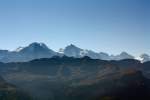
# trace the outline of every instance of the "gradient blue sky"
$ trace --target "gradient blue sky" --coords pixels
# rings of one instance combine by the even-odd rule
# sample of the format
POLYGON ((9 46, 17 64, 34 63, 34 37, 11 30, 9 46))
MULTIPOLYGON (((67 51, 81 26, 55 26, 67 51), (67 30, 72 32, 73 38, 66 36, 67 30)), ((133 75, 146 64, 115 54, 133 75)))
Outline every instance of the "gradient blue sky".
POLYGON ((126 51, 134 55, 138 55, 143 52, 150 54, 150 0, 0 0, 0 49, 7 49, 12 50, 20 46, 25 46, 32 42, 43 42, 47 44, 51 49, 56 50, 65 46, 72 43, 82 48, 87 49, 91 49, 95 51, 100 51, 107 52, 111 54, 117 54, 122 51, 126 51))

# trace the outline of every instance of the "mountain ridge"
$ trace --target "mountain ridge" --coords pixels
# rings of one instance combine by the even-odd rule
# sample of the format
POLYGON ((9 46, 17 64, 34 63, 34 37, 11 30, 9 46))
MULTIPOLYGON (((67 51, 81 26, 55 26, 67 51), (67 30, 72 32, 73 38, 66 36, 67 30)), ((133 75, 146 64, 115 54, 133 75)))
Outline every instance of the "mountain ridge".
POLYGON ((124 51, 117 55, 109 55, 108 53, 102 52, 97 52, 90 50, 80 48, 72 44, 71 44, 67 46, 63 49, 61 49, 58 52, 51 49, 45 44, 43 43, 34 42, 25 47, 19 47, 15 50, 14 51, 4 50, 0 50, 0 61, 3 62, 24 62, 29 61, 35 59, 46 58, 50 58, 54 56, 65 56, 63 55, 70 57, 80 58, 86 56, 91 57, 93 59, 111 60, 115 60, 130 59, 136 59, 142 62, 145 62, 150 61, 150 56, 147 54, 142 54, 138 57, 135 57, 130 54, 129 55, 126 51, 125 53, 124 51))
POLYGON ((116 60, 111 61, 95 59, 91 59, 91 58, 86 56, 82 58, 77 58, 64 56, 62 57, 57 56, 50 58, 44 58, 33 60, 28 62, 10 63, 0 63, 0 73, 8 82, 17 86, 37 99, 32 100, 108 100, 102 98, 106 96, 113 96, 119 99, 107 99, 110 100, 132 100, 140 97, 140 100, 149 96, 150 87, 149 82, 150 84, 150 80, 149 68, 150 62, 141 63, 140 61, 132 59, 128 59, 116 61, 116 60))

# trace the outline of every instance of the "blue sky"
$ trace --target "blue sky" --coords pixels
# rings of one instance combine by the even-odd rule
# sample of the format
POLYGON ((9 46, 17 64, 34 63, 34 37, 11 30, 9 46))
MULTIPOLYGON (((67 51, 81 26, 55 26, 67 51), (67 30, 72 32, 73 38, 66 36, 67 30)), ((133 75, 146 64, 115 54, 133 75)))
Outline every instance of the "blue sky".
POLYGON ((0 49, 7 49, 12 50, 20 46, 25 46, 32 42, 43 42, 47 44, 51 49, 56 50, 65 46, 72 43, 82 48, 87 49, 91 49, 95 51, 101 52, 107 52, 111 54, 117 54, 122 51, 126 51, 134 55, 138 55, 141 53, 146 53, 150 54, 150 44, 149 46, 150 40, 150 0, 0 0, 0 49))

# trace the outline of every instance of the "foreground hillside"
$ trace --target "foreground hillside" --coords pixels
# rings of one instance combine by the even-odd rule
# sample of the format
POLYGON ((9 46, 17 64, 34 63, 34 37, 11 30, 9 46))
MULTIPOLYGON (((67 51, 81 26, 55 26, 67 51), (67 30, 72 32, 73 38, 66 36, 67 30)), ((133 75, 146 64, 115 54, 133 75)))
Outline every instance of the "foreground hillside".
POLYGON ((18 89, 17 88, 17 87, 13 85, 8 83, 1 77, 0 78, 0 100, 31 100, 32 98, 28 95, 22 91, 18 89))
POLYGON ((33 100, 134 100, 132 99, 141 100, 146 98, 150 99, 149 94, 150 96, 150 91, 149 68, 150 62, 142 63, 136 60, 129 59, 118 61, 109 61, 94 59, 87 57, 81 58, 65 57, 59 57, 55 56, 57 57, 34 60, 29 62, 15 63, 0 63, 0 73, 3 78, 8 82, 15 85, 21 90, 31 95, 33 100))

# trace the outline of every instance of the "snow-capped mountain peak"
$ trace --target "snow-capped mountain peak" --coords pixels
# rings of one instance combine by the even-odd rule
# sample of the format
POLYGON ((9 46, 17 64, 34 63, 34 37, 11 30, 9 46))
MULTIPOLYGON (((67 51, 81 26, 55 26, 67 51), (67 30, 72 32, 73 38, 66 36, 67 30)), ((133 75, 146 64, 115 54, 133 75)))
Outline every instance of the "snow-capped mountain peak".
POLYGON ((78 47, 72 44, 66 47, 65 48, 63 52, 64 52, 64 55, 71 57, 81 57, 80 53, 84 50, 82 49, 81 49, 78 47))
POLYGON ((18 48, 14 51, 7 53, 7 56, 6 53, 4 57, 2 54, 1 52, 0 54, 1 58, 3 62, 20 62, 29 61, 35 59, 45 58, 49 58, 56 55, 57 53, 54 51, 48 48, 44 43, 39 43, 36 42, 32 43, 25 47, 20 47, 18 48))
POLYGON ((46 52, 53 51, 49 49, 44 43, 39 43, 35 42, 30 44, 26 47, 25 47, 19 51, 22 52, 26 52, 24 53, 30 52, 34 52, 32 53, 39 52, 46 52))
POLYGON ((120 56, 124 56, 125 58, 125 56, 131 58, 132 58, 134 57, 126 52, 122 52, 121 51, 120 56))
POLYGON ((144 53, 145 54, 142 54, 138 57, 135 59, 142 61, 140 62, 145 62, 150 61, 150 56, 149 55, 144 53))
POLYGON ((119 55, 115 56, 114 57, 115 61, 116 60, 129 59, 134 59, 134 57, 126 52, 121 52, 119 55))
POLYGON ((68 45, 65 49, 69 49, 76 50, 76 49, 81 50, 80 48, 72 44, 68 45))
POLYGON ((43 43, 33 42, 35 43, 31 43, 28 47, 34 48, 39 47, 48 49, 48 47, 43 43))
POLYGON ((19 47, 15 50, 13 51, 15 52, 19 52, 23 49, 25 48, 23 47, 19 47))

